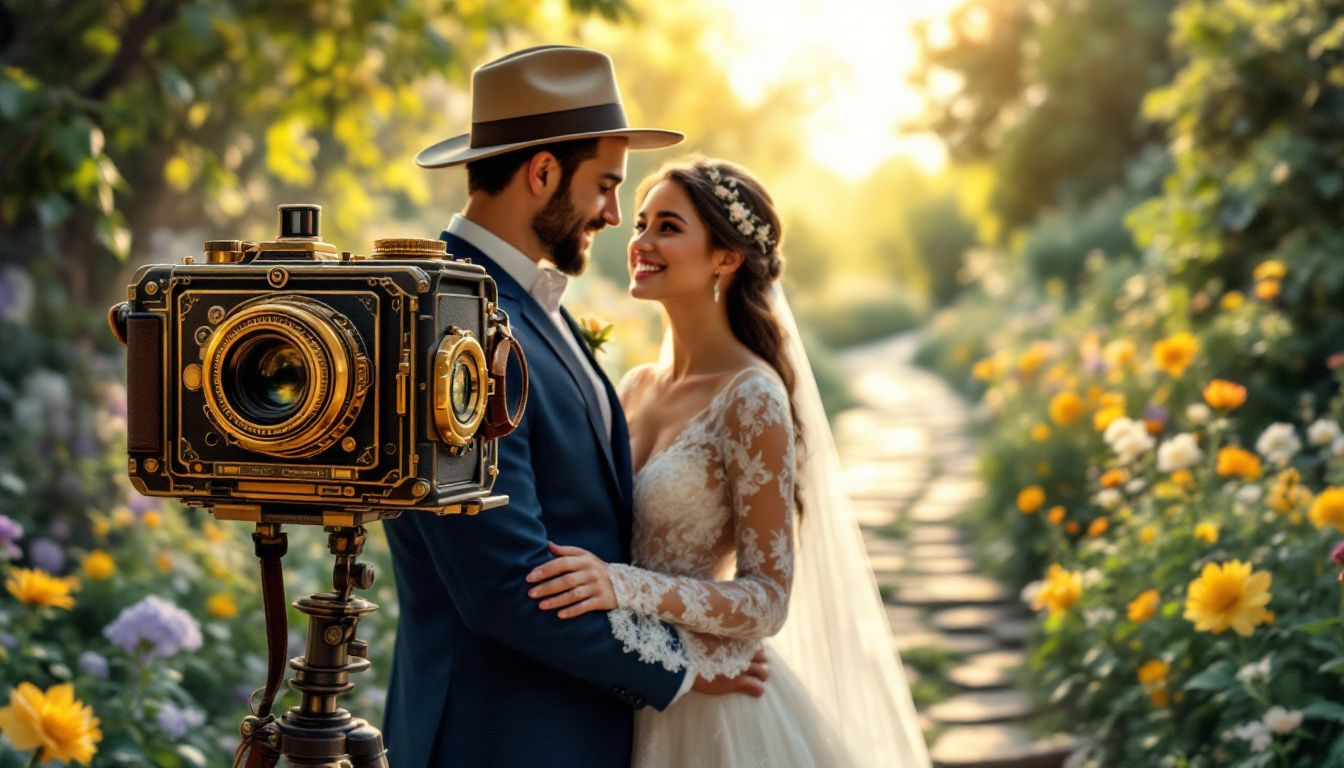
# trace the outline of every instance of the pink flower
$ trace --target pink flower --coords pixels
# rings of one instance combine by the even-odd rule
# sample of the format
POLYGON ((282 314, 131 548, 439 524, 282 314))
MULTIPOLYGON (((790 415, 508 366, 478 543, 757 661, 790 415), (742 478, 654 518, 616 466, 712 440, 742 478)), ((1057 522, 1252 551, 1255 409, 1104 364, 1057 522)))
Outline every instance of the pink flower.
POLYGON ((1330 557, 1331 561, 1337 566, 1344 568, 1344 541, 1340 541, 1332 550, 1330 557))

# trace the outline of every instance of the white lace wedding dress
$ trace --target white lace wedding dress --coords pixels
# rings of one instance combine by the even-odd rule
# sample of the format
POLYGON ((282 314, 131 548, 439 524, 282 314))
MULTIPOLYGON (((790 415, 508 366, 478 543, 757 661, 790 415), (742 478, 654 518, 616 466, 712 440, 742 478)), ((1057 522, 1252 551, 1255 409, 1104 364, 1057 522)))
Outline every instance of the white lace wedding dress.
MULTIPOLYGON (((633 764, 638 767, 855 766, 793 672, 770 649, 769 637, 779 631, 787 615, 794 556, 794 442, 788 395, 780 382, 762 370, 739 373, 671 443, 651 457, 635 477, 635 513, 632 548, 634 565, 611 564, 610 572, 620 608, 609 613, 614 635, 646 660, 677 669, 686 657, 694 674, 736 676, 747 668, 757 647, 764 641, 771 668, 765 695, 758 699, 739 694, 712 696, 690 691, 661 713, 646 708, 636 713, 633 764), (683 628, 684 656, 671 647, 659 620, 683 628)), ((624 385, 638 386, 647 369, 633 373, 624 385)))

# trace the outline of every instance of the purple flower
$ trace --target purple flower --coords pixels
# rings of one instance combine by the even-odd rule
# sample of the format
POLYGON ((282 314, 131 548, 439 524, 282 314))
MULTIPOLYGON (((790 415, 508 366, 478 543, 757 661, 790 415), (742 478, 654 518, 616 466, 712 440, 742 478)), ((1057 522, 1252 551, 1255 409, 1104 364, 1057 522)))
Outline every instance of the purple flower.
POLYGON ((12 652, 18 647, 18 641, 15 636, 4 631, 0 630, 0 647, 2 647, 6 650, 12 652))
POLYGON ((104 635, 113 643, 129 654, 138 656, 145 661, 172 656, 181 651, 193 651, 199 649, 202 643, 202 636, 198 622, 189 614, 173 604, 151 594, 123 611, 104 631, 104 635))
POLYGON ((127 504, 128 508, 133 512, 137 520, 143 518, 145 514, 151 511, 160 512, 160 503, 158 499, 151 497, 142 495, 138 493, 134 493, 129 496, 127 504))
POLYGON ((181 708, 169 702, 164 702, 155 717, 157 723, 167 737, 175 740, 183 738, 193 729, 203 724, 205 720, 204 715, 200 710, 193 708, 181 708))
POLYGON ((78 667, 82 672, 98 679, 107 679, 109 675, 109 661, 102 655, 92 651, 84 651, 78 658, 78 667))
POLYGON ((32 563, 41 569, 52 574, 59 574, 65 563, 66 557, 59 544, 49 538, 41 537, 33 540, 29 546, 29 556, 32 563))
POLYGON ((23 536, 24 530, 22 525, 10 517, 0 514, 0 542, 11 543, 16 541, 23 536))
POLYGON ((66 541, 70 538, 71 530, 69 523, 63 520, 55 520, 49 527, 48 532, 56 541, 66 541))
POLYGON ((1338 567, 1344 568, 1344 541, 1341 541, 1332 549, 1330 557, 1331 561, 1338 567))
POLYGON ((1150 404, 1145 408, 1144 415, 1145 421, 1157 421, 1164 425, 1169 424, 1170 414, 1168 410, 1158 405, 1150 404))

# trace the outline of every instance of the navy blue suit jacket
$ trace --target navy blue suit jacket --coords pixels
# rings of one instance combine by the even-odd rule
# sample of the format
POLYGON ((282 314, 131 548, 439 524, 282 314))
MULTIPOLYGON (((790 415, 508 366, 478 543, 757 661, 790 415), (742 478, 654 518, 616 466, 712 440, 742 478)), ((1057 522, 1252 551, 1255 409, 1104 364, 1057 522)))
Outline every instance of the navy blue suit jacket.
POLYGON ((498 285, 500 302, 527 357, 531 376, 529 401, 518 431, 500 441, 499 477, 494 491, 510 496, 509 505, 469 517, 409 513, 384 524, 391 548, 400 611, 384 730, 393 768, 456 766, 587 766, 624 768, 630 761, 633 708, 649 705, 662 709, 675 697, 684 675, 640 660, 613 637, 604 611, 561 621, 526 595, 525 574, 551 558, 546 541, 585 548, 608 562, 629 562, 632 480, 627 427, 613 388, 603 375, 604 392, 595 392, 557 327, 525 289, 470 243, 444 232, 449 252, 485 267, 498 285), (614 427, 608 439, 595 396, 610 402, 614 427))

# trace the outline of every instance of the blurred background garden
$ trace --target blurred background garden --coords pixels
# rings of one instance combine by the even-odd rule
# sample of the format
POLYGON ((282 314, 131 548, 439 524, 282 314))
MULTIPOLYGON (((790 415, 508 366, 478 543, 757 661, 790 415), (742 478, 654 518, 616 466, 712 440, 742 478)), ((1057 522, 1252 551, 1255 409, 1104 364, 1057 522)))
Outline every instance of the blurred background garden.
MULTIPOLYGON (((983 496, 965 523, 979 533, 981 560, 1039 613, 1028 642, 1030 687, 1056 714, 1052 725, 1084 738, 1074 766, 1344 766, 1344 641, 1338 573, 1344 562, 1344 399, 1344 0, 754 0, 384 1, 0 0, 0 575, 0 766, 25 765, 40 711, 66 728, 36 751, 39 761, 142 766, 228 765, 248 693, 264 681, 265 651, 250 527, 133 493, 125 477, 125 355, 104 324, 136 266, 197 254, 204 239, 270 239, 278 202, 323 204, 325 241, 365 253, 376 236, 434 236, 464 201, 464 174, 416 168, 418 149, 467 129, 471 68, 508 50, 551 41, 593 46, 613 56, 632 124, 674 127, 689 135, 683 148, 630 155, 629 179, 686 150, 728 158, 752 168, 773 192, 785 220, 786 281, 833 416, 851 401, 834 351, 914 331, 918 358, 977 405, 983 496)), ((572 285, 568 306, 616 325, 604 362, 613 376, 657 354, 658 316, 625 296, 625 225, 596 238, 594 273, 572 285)), ((360 625, 374 661, 347 706, 378 723, 397 609, 382 532, 373 530, 367 556, 384 574, 369 596, 383 608, 360 625)), ((330 564, 321 530, 292 530, 286 569, 290 597, 329 586, 330 564)), ((628 223, 635 184, 621 190, 628 223)))

